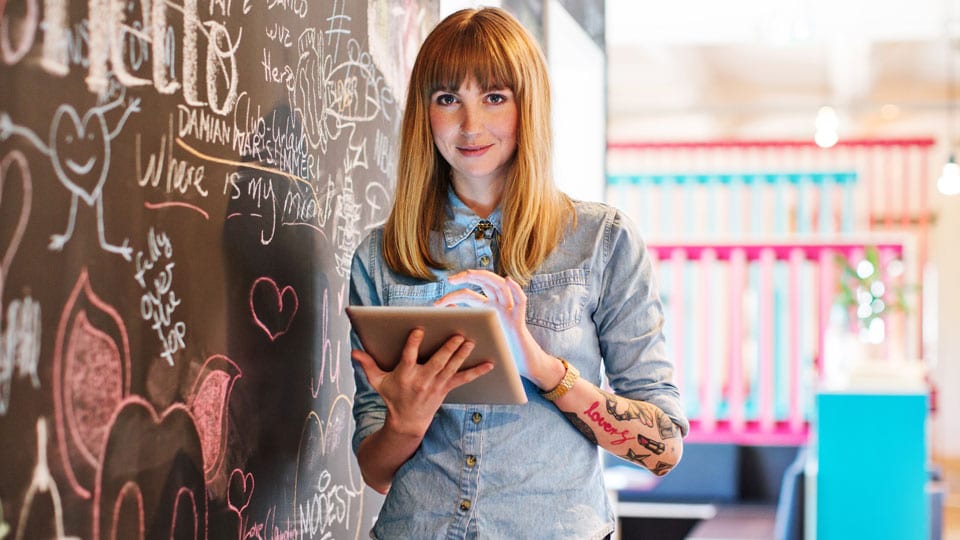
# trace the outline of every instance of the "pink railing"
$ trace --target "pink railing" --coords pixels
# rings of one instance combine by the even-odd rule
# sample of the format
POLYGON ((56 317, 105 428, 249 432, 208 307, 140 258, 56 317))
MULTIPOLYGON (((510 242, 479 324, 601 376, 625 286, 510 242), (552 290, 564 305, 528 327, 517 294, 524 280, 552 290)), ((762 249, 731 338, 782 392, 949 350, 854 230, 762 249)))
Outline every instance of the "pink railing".
MULTIPOLYGON (((692 420, 691 441, 719 441, 756 444, 800 444, 806 439, 812 389, 823 377, 825 341, 838 281, 838 256, 854 265, 862 259, 866 246, 876 246, 883 260, 903 260, 912 256, 908 239, 891 235, 863 237, 856 241, 818 242, 675 243, 651 245, 662 286, 661 291, 667 313, 668 349, 676 365, 675 377, 692 420)), ((896 356, 902 352, 890 349, 896 343, 906 350, 914 336, 899 335, 888 341, 887 355, 896 356)), ((903 315, 889 315, 891 332, 904 332, 903 315)), ((909 278, 902 276, 896 279, 899 284, 909 278)))

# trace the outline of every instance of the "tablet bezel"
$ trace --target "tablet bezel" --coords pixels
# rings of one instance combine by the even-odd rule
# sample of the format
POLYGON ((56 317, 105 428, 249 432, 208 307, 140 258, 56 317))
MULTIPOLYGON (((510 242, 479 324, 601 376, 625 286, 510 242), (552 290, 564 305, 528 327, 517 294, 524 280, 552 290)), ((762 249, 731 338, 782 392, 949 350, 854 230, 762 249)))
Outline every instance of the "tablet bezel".
POLYGON ((420 326, 425 330, 419 361, 423 362, 453 335, 459 334, 474 342, 475 347, 461 369, 471 367, 487 360, 492 361, 495 367, 492 371, 466 384, 452 390, 445 399, 444 403, 473 404, 523 404, 528 400, 510 347, 497 313, 493 308, 464 307, 398 306, 347 306, 346 312, 365 351, 375 359, 380 368, 386 371, 392 370, 399 361, 402 350, 412 329, 420 326))

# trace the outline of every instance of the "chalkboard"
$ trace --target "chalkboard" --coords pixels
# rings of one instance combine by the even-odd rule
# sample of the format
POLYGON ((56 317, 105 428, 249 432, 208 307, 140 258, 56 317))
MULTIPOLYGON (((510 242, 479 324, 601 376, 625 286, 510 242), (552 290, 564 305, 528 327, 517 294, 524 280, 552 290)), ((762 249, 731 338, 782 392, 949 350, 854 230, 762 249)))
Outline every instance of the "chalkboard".
POLYGON ((88 0, 0 0, 0 463, 0 538, 364 538, 381 502, 362 482, 350 448, 352 383, 347 321, 343 314, 351 253, 367 229, 385 220, 391 200, 403 87, 417 48, 439 15, 435 0, 88 0))

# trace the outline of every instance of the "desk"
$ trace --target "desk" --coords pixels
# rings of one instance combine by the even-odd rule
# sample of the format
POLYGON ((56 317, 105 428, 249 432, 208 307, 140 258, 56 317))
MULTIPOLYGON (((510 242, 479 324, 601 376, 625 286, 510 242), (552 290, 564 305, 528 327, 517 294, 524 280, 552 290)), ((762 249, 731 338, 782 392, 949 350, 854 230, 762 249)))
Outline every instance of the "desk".
POLYGON ((768 540, 774 538, 776 507, 772 505, 735 505, 737 506, 720 507, 715 516, 697 524, 686 538, 688 540, 768 540))

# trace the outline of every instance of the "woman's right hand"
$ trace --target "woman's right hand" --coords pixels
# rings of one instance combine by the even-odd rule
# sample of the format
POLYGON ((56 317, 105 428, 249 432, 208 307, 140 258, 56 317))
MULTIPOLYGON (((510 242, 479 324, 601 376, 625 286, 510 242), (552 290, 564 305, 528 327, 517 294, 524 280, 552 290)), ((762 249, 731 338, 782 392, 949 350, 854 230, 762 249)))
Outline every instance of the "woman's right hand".
POLYGON ((387 407, 386 426, 399 434, 422 438, 448 393, 455 388, 470 382, 492 370, 494 366, 491 362, 484 362, 462 371, 460 369, 474 347, 474 343, 458 335, 453 336, 423 364, 417 362, 424 333, 423 328, 416 328, 410 332, 399 362, 391 372, 380 369, 373 357, 361 349, 354 349, 350 355, 361 367, 371 385, 380 395, 387 407))

